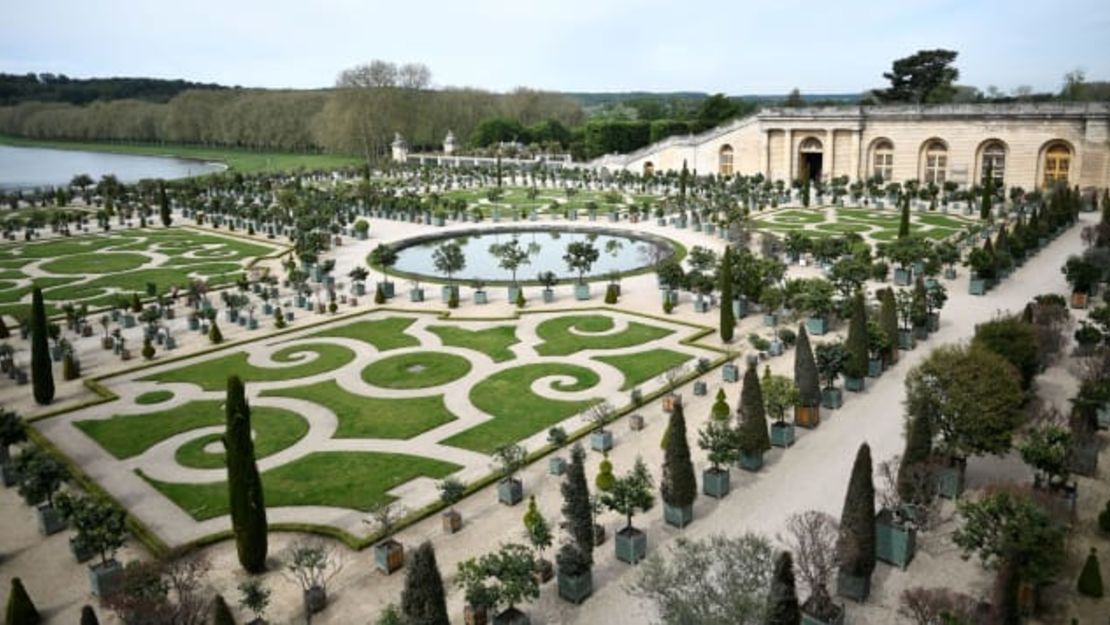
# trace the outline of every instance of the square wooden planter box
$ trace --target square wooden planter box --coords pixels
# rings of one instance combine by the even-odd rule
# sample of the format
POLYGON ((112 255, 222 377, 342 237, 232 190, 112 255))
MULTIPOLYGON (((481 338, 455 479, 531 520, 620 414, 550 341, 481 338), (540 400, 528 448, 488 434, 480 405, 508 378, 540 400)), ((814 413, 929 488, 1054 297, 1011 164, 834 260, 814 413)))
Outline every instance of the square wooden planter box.
POLYGON ((542 299, 544 303, 553 303, 555 300, 555 292, 551 289, 544 289, 542 292, 542 299))
POLYGON ((900 350, 908 351, 915 349, 916 342, 912 331, 908 330, 902 330, 900 329, 898 333, 898 346, 900 350))
POLYGON ((837 595, 849 599, 859 602, 864 602, 868 598, 870 591, 870 576, 856 576, 838 571, 837 578, 837 595))
POLYGON ((585 301, 590 299, 590 288, 589 284, 576 284, 574 292, 575 292, 575 298, 580 301, 585 301))
POLYGON ((549 459, 549 474, 557 476, 560 476, 564 474, 566 470, 566 460, 559 456, 554 456, 549 459))
POLYGON ((720 499, 728 495, 730 491, 730 471, 725 468, 720 468, 716 469, 710 468, 703 471, 702 477, 703 493, 709 496, 720 499))
POLYGON ((693 520, 693 513, 692 506, 672 506, 664 502, 663 507, 664 515, 664 519, 667 524, 679 528, 683 528, 693 520))
POLYGON ((884 364, 882 358, 874 358, 868 360, 868 377, 877 378, 881 376, 884 370, 884 364))
POLYGON ((36 514, 37 522, 40 532, 45 536, 49 536, 64 530, 68 526, 68 522, 56 509, 51 506, 45 505, 36 506, 36 514))
POLYGON ((707 385, 705 381, 699 380, 695 382, 693 388, 693 392, 695 396, 707 396, 707 385))
POLYGON ((760 470, 764 463, 762 453, 749 454, 744 452, 740 452, 738 461, 738 465, 744 470, 751 472, 756 472, 760 470))
POLYGON ((897 286, 909 286, 911 282, 911 275, 909 270, 900 268, 895 268, 894 273, 894 284, 897 286))
POLYGON ((778 317, 777 313, 765 313, 763 316, 763 325, 769 327, 773 327, 777 325, 778 321, 778 317))
POLYGON ((388 539, 373 546, 374 556, 375 568, 381 572, 388 575, 402 568, 404 561, 404 548, 402 544, 392 539, 388 539))
POLYGON ((970 295, 974 295, 979 296, 984 295, 987 289, 986 287, 987 281, 981 278, 973 278, 969 280, 968 291, 970 295))
POLYGON ((876 516, 876 555, 879 560, 899 567, 904 570, 914 557, 916 545, 916 529, 912 526, 898 524, 890 510, 883 509, 876 516))
POLYGON ((641 414, 637 413, 629 416, 629 426, 631 431, 639 431, 643 430, 645 423, 644 418, 641 414))
POLYGON ((662 397, 662 406, 665 413, 669 414, 674 411, 675 406, 682 406, 682 398, 681 394, 675 393, 670 393, 662 397))
POLYGON ((508 608, 495 616, 493 620, 493 625, 530 625, 531 621, 525 613, 515 608, 508 608))
POLYGON ((800 427, 811 429, 816 428, 820 422, 820 406, 794 406, 794 424, 800 427))
POLYGON ((862 392, 865 387, 865 378, 857 378, 846 376, 844 378, 844 388, 849 391, 854 392, 862 392))
POLYGON ((966 461, 961 459, 956 459, 949 464, 937 467, 934 472, 934 477, 938 495, 949 499, 956 499, 961 495, 964 489, 964 483, 966 468, 966 461))
POLYGON ((822 390, 822 407, 832 410, 841 408, 843 404, 843 395, 841 389, 833 387, 835 388, 826 388, 822 390))
POLYGON ((498 499, 500 503, 511 506, 518 504, 523 499, 523 486, 521 480, 514 478, 509 478, 499 481, 497 487, 498 499))
POLYGON ((91 593, 95 596, 102 597, 110 595, 118 589, 123 582, 124 574, 123 566, 117 561, 113 559, 106 562, 97 563, 89 566, 89 577, 91 593))
POLYGON ((588 571, 582 575, 574 576, 566 575, 562 573, 557 573, 557 585, 559 597, 569 602, 576 604, 580 604, 592 594, 592 573, 588 571))
POLYGON ((722 367, 722 379, 726 382, 732 382, 734 383, 739 381, 739 368, 736 364, 728 363, 722 367))
POLYGON ((826 334, 828 330, 828 322, 826 318, 822 317, 808 317, 805 322, 807 332, 811 335, 816 335, 818 336, 826 334))
POLYGON ((606 452, 613 448, 613 435, 611 431, 605 430, 595 431, 590 433, 590 443, 592 450, 600 452, 606 452))
POLYGON ((787 448, 793 445, 795 441, 795 433, 794 424, 783 421, 776 421, 770 425, 770 439, 772 446, 787 448))
POLYGON ((448 510, 441 515, 443 529, 446 534, 454 534, 461 530, 463 522, 462 521, 462 515, 458 512, 454 510, 448 510))
POLYGON ((410 289, 409 293, 410 301, 415 303, 424 301, 424 289, 410 289))
POLYGON ((646 557, 647 545, 647 537, 646 533, 635 528, 626 527, 615 533, 615 554, 618 560, 631 564, 637 564, 646 557))

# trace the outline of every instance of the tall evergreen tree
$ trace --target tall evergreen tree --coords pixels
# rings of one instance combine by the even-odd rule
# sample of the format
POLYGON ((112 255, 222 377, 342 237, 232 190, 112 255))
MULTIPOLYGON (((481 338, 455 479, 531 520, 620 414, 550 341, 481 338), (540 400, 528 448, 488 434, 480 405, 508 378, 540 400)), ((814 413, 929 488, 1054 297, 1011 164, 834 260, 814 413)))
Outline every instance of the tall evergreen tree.
MULTIPOLYGON (((81 610, 80 625, 99 625, 99 621, 93 608, 88 605, 84 605, 81 610)), ((215 625, 225 625, 220 622, 216 622, 215 625)), ((231 625, 234 625, 233 620, 231 625)))
POLYGON ((425 541, 413 553, 411 563, 406 572, 405 583, 401 598, 401 611, 405 618, 406 625, 450 625, 446 604, 445 594, 442 578, 436 562, 434 549, 430 541, 425 541))
POLYGON ((5 625, 38 625, 41 621, 41 617, 26 591, 20 578, 14 576, 11 581, 11 587, 6 608, 5 625))
POLYGON ((212 625, 236 625, 236 622, 230 609, 222 595, 217 594, 213 597, 210 609, 209 623, 212 625))
POLYGON ((729 343, 733 340, 736 321, 732 305, 733 299, 732 256, 730 247, 727 245, 721 258, 720 271, 720 290, 721 294, 720 317, 720 335, 723 342, 729 343))
POLYGON ((799 326, 795 348, 794 380, 799 392, 799 405, 811 407, 820 405, 821 399, 820 381, 812 349, 804 323, 800 323, 799 326))
POLYGON ((1096 548, 1092 547, 1079 576, 1077 586, 1078 592, 1085 596, 1095 598, 1101 598, 1103 595, 1103 586, 1096 548))
POLYGON ((224 440, 230 502, 230 510, 240 564, 251 574, 264 572, 268 545, 266 513, 262 485, 256 463, 250 418, 250 409, 245 396, 245 389, 239 377, 233 375, 228 378, 226 405, 227 428, 224 440))
POLYGON ((160 219, 163 226, 168 228, 172 223, 172 216, 169 201, 165 189, 164 181, 159 180, 159 203, 160 219))
POLYGON ((868 369, 869 352, 866 308, 862 291, 857 291, 852 301, 851 316, 849 323, 849 330, 846 345, 848 356, 844 366, 843 373, 848 377, 862 379, 867 375, 868 369))
POLYGON ((34 400, 41 405, 46 405, 52 402, 55 395, 55 388, 52 373, 52 362, 49 354, 47 320, 42 292, 39 287, 34 287, 32 294, 31 325, 31 349, 32 353, 31 366, 34 400))
POLYGON ((871 454, 868 443, 862 443, 859 449, 853 467, 840 520, 840 530, 837 542, 837 562, 842 573, 858 577, 869 577, 876 566, 875 523, 875 494, 871 454))
POLYGON ((899 331, 897 307, 893 289, 887 288, 877 292, 880 302, 880 326, 887 337, 888 345, 888 360, 892 362, 896 361, 898 349, 898 335, 899 331))
POLYGON ((664 453, 664 460, 661 484, 661 496, 664 502, 673 507, 686 507, 692 505, 697 495, 697 485, 686 434, 686 426, 682 405, 677 403, 671 413, 669 423, 670 435, 664 453))
POLYGON ((570 460, 567 466, 565 477, 560 487, 563 499, 562 512, 564 517, 563 528, 569 533, 582 556, 592 565, 592 553, 594 546, 594 528, 592 508, 584 464, 585 460, 585 451, 579 443, 571 449, 570 460))
POLYGON ((742 452, 751 455, 761 454, 771 448, 765 407, 760 379, 755 367, 752 365, 747 368, 742 384, 740 408, 740 423, 739 428, 740 448, 742 452))
POLYGON ((920 485, 916 482, 923 476, 917 469, 928 463, 932 455, 932 444, 933 434, 931 422, 925 415, 910 415, 908 419, 905 448, 900 461, 896 483, 900 498, 904 501, 912 501, 916 493, 920 491, 920 485))
POLYGON ((776 560, 768 600, 766 625, 801 625, 801 614, 796 591, 792 557, 790 551, 782 551, 776 560))
POLYGON ((902 196, 901 207, 901 213, 898 233, 896 238, 901 239, 908 237, 910 233, 910 211, 909 198, 908 193, 902 196))

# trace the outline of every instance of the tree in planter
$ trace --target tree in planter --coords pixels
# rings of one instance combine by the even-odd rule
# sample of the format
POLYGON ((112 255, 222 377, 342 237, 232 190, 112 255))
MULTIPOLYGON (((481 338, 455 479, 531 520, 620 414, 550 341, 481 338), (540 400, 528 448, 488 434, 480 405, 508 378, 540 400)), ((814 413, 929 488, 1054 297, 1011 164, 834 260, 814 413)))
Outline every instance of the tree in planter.
MULTIPOLYGON (((866 308, 862 291, 857 291, 852 301, 851 314, 848 336, 846 343, 847 357, 844 363, 843 373, 848 378, 862 381, 866 376, 868 372, 869 351, 866 308)), ((861 385, 859 390, 863 390, 861 385)))
POLYGON ((240 593, 239 606, 252 612, 255 616, 256 621, 264 622, 264 616, 270 602, 272 591, 263 584, 262 580, 253 577, 244 581, 237 586, 240 593))
POLYGON ((592 554, 594 546, 594 525, 590 494, 585 474, 585 450, 577 443, 571 450, 570 458, 565 477, 560 487, 563 500, 562 511, 564 518, 562 526, 572 540, 572 546, 586 563, 587 570, 593 565, 592 554))
MULTIPOLYGON (((447 514, 459 515, 454 509, 454 507, 463 497, 466 490, 465 484, 456 478, 450 477, 437 484, 437 486, 440 491, 440 500, 449 507, 447 514)), ((459 517, 459 522, 461 525, 461 517, 459 517)))
POLYGON ((553 545, 553 536, 550 525, 539 510, 534 495, 529 498, 528 509, 523 518, 526 537, 535 551, 535 570, 540 573, 545 582, 550 577, 551 563, 543 557, 545 550, 553 545))
POLYGON ((46 405, 51 403, 55 395, 55 390, 52 372, 52 367, 48 344, 47 321, 44 302, 41 288, 35 287, 32 292, 31 323, 31 369, 34 399, 38 405, 46 405))
POLYGON ((765 401, 759 377, 754 366, 749 366, 745 374, 742 386, 739 411, 738 447, 741 454, 751 457, 761 457, 764 452, 770 450, 771 445, 767 427, 765 401))
POLYGON ((332 548, 321 539, 313 537, 298 540, 291 544, 285 559, 285 573, 295 580, 301 588, 304 601, 306 620, 311 621, 311 614, 322 610, 326 603, 328 581, 342 569, 342 562, 332 548))
MULTIPOLYGON (((370 253, 370 262, 380 268, 383 282, 388 282, 388 271, 395 265, 398 260, 398 252, 390 245, 381 243, 370 253)), ((385 296, 383 291, 383 297, 385 296)))
POLYGON ((6 607, 5 625, 38 625, 42 620, 40 615, 19 577, 13 577, 6 607))
POLYGON ((225 410, 226 414, 226 432, 223 438, 228 475, 228 487, 232 524, 240 563, 247 572, 254 574, 264 572, 268 546, 268 530, 262 483, 257 467, 252 434, 250 409, 246 399, 244 385, 238 376, 230 376, 228 382, 225 410))
POLYGON ((721 421, 728 421, 731 414, 731 409, 728 404, 726 395, 723 388, 719 388, 713 405, 711 411, 711 416, 714 420, 721 421))
POLYGON ((215 345, 223 342, 223 335, 219 328, 217 320, 211 318, 211 324, 208 335, 210 343, 215 345))
POLYGON ((824 382, 824 389, 829 390, 834 389, 836 381, 843 370, 848 354, 846 347, 841 341, 822 343, 818 345, 815 351, 815 357, 817 369, 824 382))
POLYGON ((988 350, 1006 359, 1021 375, 1021 386, 1023 390, 1030 390, 1034 378, 1041 369, 1040 347, 1036 331, 1032 325, 1023 321, 1018 316, 999 316, 992 320, 976 326, 972 346, 988 350))
POLYGON ((1097 599, 1103 597, 1103 586, 1096 548, 1092 547, 1079 576, 1077 585, 1077 589, 1080 594, 1097 599))
POLYGON ((16 412, 5 409, 0 409, 0 466, 6 467, 9 463, 9 449, 11 445, 15 445, 26 441, 27 437, 22 418, 16 412))
POLYGON ((661 496, 665 504, 673 509, 680 510, 683 518, 678 524, 683 527, 688 521, 689 510, 697 496, 697 485, 686 434, 686 425, 682 405, 677 403, 671 413, 668 426, 669 430, 668 444, 664 450, 664 459, 661 483, 660 484, 661 496))
POLYGON ((30 447, 23 450, 15 462, 15 468, 19 477, 19 492, 28 502, 35 503, 44 502, 47 508, 53 509, 55 495, 68 478, 68 473, 65 467, 51 455, 37 447, 30 447))
POLYGON ((513 238, 509 242, 492 244, 489 249, 490 254, 498 259, 499 267, 510 272, 512 286, 517 286, 517 271, 522 267, 531 263, 530 257, 534 253, 533 248, 521 246, 518 238, 513 238))
POLYGON ((982 248, 976 248, 971 251, 968 256, 968 264, 977 278, 989 281, 993 281, 997 274, 997 260, 993 251, 993 247, 988 239, 982 248))
POLYGON ((794 375, 794 381, 798 391, 798 406, 810 408, 815 408, 820 405, 821 400, 820 385, 817 367, 806 329, 803 323, 799 325, 795 350, 794 375))
POLYGON ((439 272, 445 275, 449 284, 453 285, 453 274, 463 270, 466 265, 466 259, 461 247, 457 241, 449 241, 438 246, 433 253, 432 257, 434 268, 439 272))
POLYGON ((844 609, 834 603, 828 590, 836 565, 836 545, 839 529, 836 519, 824 512, 811 510, 791 515, 786 524, 787 534, 779 538, 796 557, 798 577, 809 593, 802 605, 802 611, 823 622, 832 623, 844 609))
POLYGON ((83 495, 76 495, 66 492, 57 496, 57 507, 60 514, 71 523, 76 532, 74 540, 75 546, 79 551, 100 555, 101 565, 107 565, 124 544, 127 532, 125 512, 110 502, 83 495))
POLYGON ((884 355, 889 363, 897 362, 898 355, 898 338, 899 334, 898 309, 894 289, 888 288, 876 292, 880 303, 879 323, 888 340, 889 344, 884 355))
POLYGON ((769 366, 766 366, 760 385, 761 393, 764 401, 766 414, 781 424, 785 422, 785 411, 799 402, 800 395, 797 387, 791 379, 785 376, 777 375, 772 375, 769 366))
POLYGON ((501 483, 505 483, 519 485, 520 481, 515 478, 516 474, 523 465, 527 454, 526 450, 523 446, 514 444, 509 444, 497 448, 493 454, 497 464, 497 470, 502 476, 501 483))
POLYGON ((639 532, 632 524, 632 518, 638 512, 648 512, 654 504, 654 497, 651 491, 652 487, 652 481, 650 473, 641 458, 637 457, 633 468, 626 474, 615 479, 610 489, 599 494, 599 502, 610 510, 623 515, 626 519, 626 524, 619 534, 630 536, 639 532))
POLYGON ((793 565, 793 559, 789 551, 782 551, 778 556, 775 563, 775 569, 768 595, 766 625, 800 625, 801 615, 796 592, 793 565))
POLYGON ((527 600, 533 600, 539 597, 539 583, 534 574, 534 563, 532 551, 524 545, 510 543, 504 545, 496 552, 484 555, 478 560, 477 567, 493 583, 489 586, 494 600, 491 606, 505 605, 505 609, 501 613, 500 618, 512 617, 520 613, 515 606, 527 600))
POLYGON ((1072 437, 1070 431, 1064 427, 1049 424, 1033 429, 1028 434, 1025 441, 1018 447, 1022 460, 1035 470, 1035 483, 1050 488, 1059 488, 1066 484, 1069 474, 1069 463, 1072 444, 1072 437))
POLYGON ((738 430, 733 427, 726 414, 725 418, 721 419, 714 416, 699 433, 698 443, 700 448, 707 452, 707 458, 711 464, 711 470, 715 473, 720 471, 722 465, 727 465, 737 460, 739 448, 738 430))
POLYGON ((875 520, 875 491, 872 476, 872 464, 869 444, 863 443, 858 450, 850 478, 840 521, 841 525, 837 543, 837 561, 841 578, 841 593, 863 601, 869 593, 870 576, 876 566, 875 520), (843 587, 846 578, 856 580, 852 587, 843 587))
POLYGON ((682 625, 692 623, 703 625, 729 625, 763 623, 767 608, 767 590, 771 585, 774 572, 775 551, 769 540, 757 534, 745 533, 737 536, 714 535, 694 540, 681 537, 665 552, 656 552, 640 564, 638 573, 631 583, 630 593, 652 603, 664 625, 682 625))
POLYGON ((719 328, 721 339, 724 343, 729 343, 733 340, 736 321, 732 305, 733 297, 732 256, 730 247, 726 246, 720 262, 719 273, 719 278, 721 297, 719 328))
POLYGON ((578 284, 585 284, 584 275, 589 272, 593 265, 599 259, 599 251, 590 241, 575 241, 568 244, 563 259, 569 270, 578 273, 578 284))
POLYGON ((434 547, 429 541, 424 541, 412 554, 411 563, 406 572, 405 582, 401 597, 401 610, 407 625, 449 625, 450 621, 448 615, 442 578, 436 562, 434 547))

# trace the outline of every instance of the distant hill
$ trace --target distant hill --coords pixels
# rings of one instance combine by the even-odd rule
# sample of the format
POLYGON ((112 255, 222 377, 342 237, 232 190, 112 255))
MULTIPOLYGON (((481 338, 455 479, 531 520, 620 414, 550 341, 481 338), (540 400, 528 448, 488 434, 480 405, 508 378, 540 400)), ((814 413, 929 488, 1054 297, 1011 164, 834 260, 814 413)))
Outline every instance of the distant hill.
MULTIPOLYGON (((710 93, 689 91, 669 92, 657 92, 634 91, 630 92, 563 92, 563 94, 576 100, 586 109, 615 105, 632 101, 647 99, 669 101, 678 100, 696 104, 708 97, 710 93)), ((800 95, 805 102, 822 102, 855 103, 861 98, 861 94, 855 93, 825 94, 812 94, 804 93, 800 95)), ((787 98, 787 94, 772 95, 768 94, 746 94, 729 96, 730 98, 760 103, 780 102, 787 98)))
POLYGON ((30 101, 45 102, 57 102, 81 105, 96 101, 132 99, 163 103, 168 101, 181 92, 192 89, 207 90, 223 90, 229 87, 208 83, 199 83, 182 80, 169 80, 150 78, 91 78, 87 79, 69 78, 63 74, 33 73, 21 75, 0 73, 0 105, 12 105, 30 101))

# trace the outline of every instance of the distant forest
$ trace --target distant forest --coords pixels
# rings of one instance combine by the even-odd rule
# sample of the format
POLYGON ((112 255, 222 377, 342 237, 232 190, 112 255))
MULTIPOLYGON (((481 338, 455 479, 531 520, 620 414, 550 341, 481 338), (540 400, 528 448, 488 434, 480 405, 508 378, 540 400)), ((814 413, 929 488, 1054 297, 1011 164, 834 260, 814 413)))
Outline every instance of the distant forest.
POLYGON ((191 82, 184 80, 170 80, 147 78, 94 78, 86 79, 70 78, 63 74, 33 73, 21 75, 0 73, 0 105, 7 106, 29 101, 44 102, 58 102, 81 105, 100 100, 134 99, 155 102, 166 102, 180 93, 189 89, 220 90, 229 88, 216 84, 191 82))

